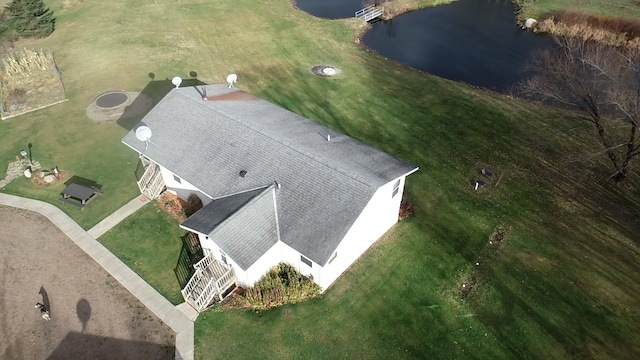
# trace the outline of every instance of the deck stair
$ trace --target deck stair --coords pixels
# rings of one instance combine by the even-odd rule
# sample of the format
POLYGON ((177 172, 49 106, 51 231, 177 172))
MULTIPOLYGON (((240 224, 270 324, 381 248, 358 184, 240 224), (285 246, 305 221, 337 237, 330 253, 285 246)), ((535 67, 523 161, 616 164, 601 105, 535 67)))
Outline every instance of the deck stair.
POLYGON ((213 257, 211 252, 206 256, 194 265, 195 272, 185 287, 181 292, 186 302, 200 312, 204 311, 207 308, 215 301, 223 301, 225 294, 231 293, 228 290, 236 286, 237 280, 233 268, 227 266, 213 257))

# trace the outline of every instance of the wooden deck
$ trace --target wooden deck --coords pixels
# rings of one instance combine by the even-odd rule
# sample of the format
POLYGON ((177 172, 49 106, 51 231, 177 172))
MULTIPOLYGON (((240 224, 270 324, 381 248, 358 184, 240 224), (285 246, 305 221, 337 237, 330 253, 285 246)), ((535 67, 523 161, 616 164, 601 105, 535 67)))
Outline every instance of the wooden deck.
POLYGON ((165 188, 165 184, 162 178, 160 167, 156 164, 147 160, 143 156, 139 159, 143 167, 144 165, 144 171, 140 179, 138 179, 137 183, 142 194, 150 199, 154 199, 158 197, 162 192, 165 188))
POLYGON ((230 293, 230 290, 236 286, 236 277, 233 268, 227 268, 224 264, 214 259, 211 253, 206 256, 194 266, 196 270, 192 277, 182 291, 183 296, 186 301, 197 310, 201 312, 207 308, 215 301, 222 301, 226 295, 230 293))

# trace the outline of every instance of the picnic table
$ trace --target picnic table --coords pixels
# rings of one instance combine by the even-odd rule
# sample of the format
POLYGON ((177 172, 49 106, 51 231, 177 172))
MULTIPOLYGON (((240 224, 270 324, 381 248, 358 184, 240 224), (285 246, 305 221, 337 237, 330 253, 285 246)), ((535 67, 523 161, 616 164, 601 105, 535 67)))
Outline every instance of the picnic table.
POLYGON ((67 186, 63 191, 60 200, 66 204, 70 204, 84 209, 85 206, 98 195, 102 194, 101 190, 93 186, 89 186, 76 183, 72 183, 67 186))

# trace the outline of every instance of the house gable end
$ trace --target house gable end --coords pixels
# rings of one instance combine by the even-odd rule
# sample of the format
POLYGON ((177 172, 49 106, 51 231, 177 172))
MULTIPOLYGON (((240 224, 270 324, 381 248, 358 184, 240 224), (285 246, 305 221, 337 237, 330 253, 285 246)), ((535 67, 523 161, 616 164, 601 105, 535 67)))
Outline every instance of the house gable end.
POLYGON ((211 231, 205 234, 242 269, 246 270, 271 248, 276 244, 278 240, 276 216, 273 198, 274 187, 268 187, 255 196, 230 216, 220 223, 211 231))

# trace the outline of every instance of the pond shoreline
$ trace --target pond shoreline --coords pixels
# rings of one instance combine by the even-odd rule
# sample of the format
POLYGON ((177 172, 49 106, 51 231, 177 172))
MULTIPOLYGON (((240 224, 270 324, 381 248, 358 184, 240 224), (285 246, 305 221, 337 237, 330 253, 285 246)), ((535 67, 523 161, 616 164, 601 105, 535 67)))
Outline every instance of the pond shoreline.
MULTIPOLYGON (((610 27, 640 29, 640 21, 635 21, 614 17, 608 17, 582 14, 574 11, 572 17, 566 17, 567 12, 554 14, 537 22, 536 26, 532 27, 529 31, 556 37, 561 36, 577 37, 588 41, 592 41, 618 47, 625 47, 631 49, 640 49, 640 32, 630 35, 625 32, 613 31, 604 27, 593 26, 588 23, 594 23, 609 24, 610 27)), ((390 20, 396 17, 410 12, 432 7, 445 5, 458 0, 392 0, 383 4, 385 11, 382 17, 383 20, 390 20)), ((529 9, 520 1, 512 1, 517 10, 514 16, 514 23, 523 28, 526 20, 529 9)), ((357 44, 366 30, 361 30, 357 35, 357 44)), ((291 0, 294 4, 296 0, 291 0)))

